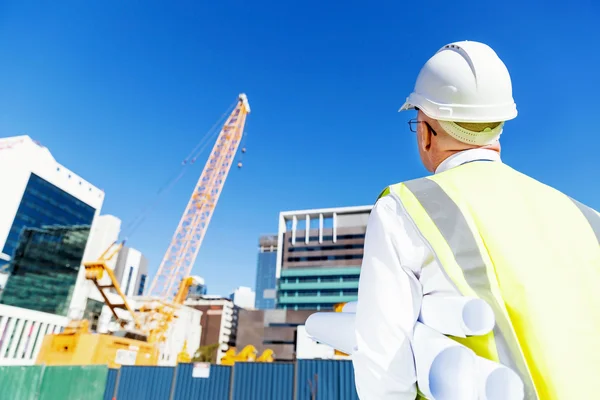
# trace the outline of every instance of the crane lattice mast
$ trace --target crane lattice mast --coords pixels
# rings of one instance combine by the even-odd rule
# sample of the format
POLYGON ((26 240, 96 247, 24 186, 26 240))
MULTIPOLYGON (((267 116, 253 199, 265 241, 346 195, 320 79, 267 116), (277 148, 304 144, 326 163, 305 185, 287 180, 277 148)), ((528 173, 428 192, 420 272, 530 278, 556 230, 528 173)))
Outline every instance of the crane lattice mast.
POLYGON ((242 138, 246 119, 250 111, 249 103, 245 94, 240 94, 237 105, 226 121, 220 133, 179 223, 150 288, 150 295, 160 297, 166 300, 172 300, 180 282, 190 274, 200 248, 207 229, 242 138))

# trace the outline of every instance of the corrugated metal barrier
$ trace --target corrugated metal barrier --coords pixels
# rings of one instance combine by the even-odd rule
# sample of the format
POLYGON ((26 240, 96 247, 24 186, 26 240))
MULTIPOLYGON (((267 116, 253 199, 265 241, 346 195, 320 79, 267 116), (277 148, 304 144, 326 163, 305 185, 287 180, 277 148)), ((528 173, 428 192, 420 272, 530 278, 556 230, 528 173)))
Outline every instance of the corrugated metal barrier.
POLYGON ((28 366, 24 367, 18 366, 5 366, 0 368, 0 392, 3 398, 14 400, 37 400, 37 398, 43 370, 43 366, 28 366))
POLYGON ((293 400, 294 370, 294 364, 264 363, 236 363, 234 367, 233 400, 293 400))
POLYGON ((358 394, 356 390, 355 384, 354 373, 353 365, 351 361, 339 361, 339 366, 340 370, 339 377, 340 381, 339 385, 340 389, 340 399, 349 400, 359 400, 358 394))
POLYGON ((0 391, 2 399, 21 400, 54 400, 58 399, 79 400, 102 400, 105 392, 108 370, 107 366, 32 366, 18 367, 0 367, 0 391))
POLYGON ((108 366, 91 365, 93 366, 57 366, 45 367, 40 390, 39 400, 54 400, 58 399, 81 400, 103 400, 106 384, 108 372, 108 366))
POLYGON ((171 396, 171 392, 175 369, 172 367, 148 366, 121 366, 120 373, 118 379, 117 400, 169 400, 171 396))
POLYGON ((180 364, 176 367, 123 366, 119 369, 109 369, 105 366, 10 366, 0 367, 0 398, 14 400, 183 400, 193 399, 202 400, 313 400, 358 400, 354 384, 354 373, 351 361, 329 360, 300 360, 295 363, 238 363, 233 367, 212 365, 208 368, 204 365, 180 364))
POLYGON ((208 371, 208 377, 194 377, 193 372, 194 368, 193 364, 179 364, 177 368, 173 400, 203 399, 212 400, 229 400, 231 377, 231 367, 216 365, 211 365, 208 371))
POLYGON ((297 375, 296 390, 297 400, 312 400, 314 395, 318 400, 327 400, 358 399, 354 385, 354 374, 352 365, 350 361, 330 360, 297 360, 297 375))
POLYGON ((118 369, 109 369, 107 378, 105 391, 104 394, 104 400, 113 400, 113 399, 116 395, 116 389, 117 379, 119 371, 118 369))

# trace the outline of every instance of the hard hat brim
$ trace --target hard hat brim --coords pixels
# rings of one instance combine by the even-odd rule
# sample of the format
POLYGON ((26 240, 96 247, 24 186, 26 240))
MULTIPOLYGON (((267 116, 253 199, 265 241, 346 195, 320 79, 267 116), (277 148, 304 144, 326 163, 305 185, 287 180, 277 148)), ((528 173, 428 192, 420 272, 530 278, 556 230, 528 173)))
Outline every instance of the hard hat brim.
POLYGON ((414 108, 416 107, 407 100, 398 111, 399 112, 410 110, 416 109, 414 108))

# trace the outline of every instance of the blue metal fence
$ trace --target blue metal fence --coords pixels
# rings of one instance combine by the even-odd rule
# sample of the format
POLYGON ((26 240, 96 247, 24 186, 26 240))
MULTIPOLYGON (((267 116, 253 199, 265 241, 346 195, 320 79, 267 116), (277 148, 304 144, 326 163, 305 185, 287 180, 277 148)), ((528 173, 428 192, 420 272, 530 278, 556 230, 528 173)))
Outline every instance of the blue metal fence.
POLYGON ((115 369, 109 369, 107 379, 105 391, 103 400, 111 400, 115 397, 116 391, 116 386, 119 370, 115 369))
POLYGON ((294 364, 264 363, 236 363, 234 369, 233 394, 233 400, 293 400, 294 372, 294 364))
POLYGON ((215 365, 210 365, 209 376, 206 378, 198 378, 193 376, 193 364, 178 364, 175 382, 175 388, 173 400, 203 399, 212 400, 229 400, 231 377, 231 367, 215 365))
POLYGON ((171 396, 171 390, 175 368, 171 367, 143 366, 138 367, 134 366, 121 366, 116 399, 122 400, 169 400, 171 396))
POLYGON ((201 376, 194 376, 194 364, 180 364, 176 367, 124 366, 119 370, 110 370, 107 378, 104 400, 185 400, 189 399, 200 400, 313 400, 313 395, 320 400, 358 400, 354 384, 354 373, 351 361, 333 360, 299 360, 295 363, 236 363, 235 367, 211 365, 208 373, 201 376))

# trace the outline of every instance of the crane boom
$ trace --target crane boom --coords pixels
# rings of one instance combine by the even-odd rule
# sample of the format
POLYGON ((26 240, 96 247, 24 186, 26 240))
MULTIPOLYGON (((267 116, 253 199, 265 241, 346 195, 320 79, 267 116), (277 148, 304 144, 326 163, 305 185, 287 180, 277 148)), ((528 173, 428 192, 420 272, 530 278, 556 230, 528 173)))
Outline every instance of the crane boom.
POLYGON ((172 300, 179 283, 190 274, 220 195, 242 138, 246 119, 250 111, 249 103, 245 94, 239 94, 238 103, 226 121, 219 135, 192 194, 173 237, 150 287, 150 295, 159 297, 168 301, 172 300))

